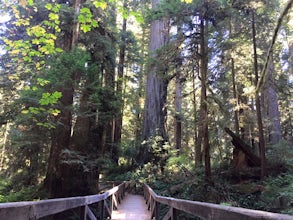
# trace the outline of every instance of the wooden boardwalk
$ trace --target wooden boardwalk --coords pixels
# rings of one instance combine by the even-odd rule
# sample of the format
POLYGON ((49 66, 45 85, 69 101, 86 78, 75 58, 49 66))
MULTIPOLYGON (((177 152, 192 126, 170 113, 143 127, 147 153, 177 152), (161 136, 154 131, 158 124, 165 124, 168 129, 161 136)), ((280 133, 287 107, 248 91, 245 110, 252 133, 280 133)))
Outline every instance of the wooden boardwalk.
POLYGON ((118 205, 118 210, 113 211, 112 216, 112 220, 150 220, 151 218, 151 214, 149 210, 148 212, 147 206, 143 197, 143 196, 131 194, 127 194, 120 205, 118 205))

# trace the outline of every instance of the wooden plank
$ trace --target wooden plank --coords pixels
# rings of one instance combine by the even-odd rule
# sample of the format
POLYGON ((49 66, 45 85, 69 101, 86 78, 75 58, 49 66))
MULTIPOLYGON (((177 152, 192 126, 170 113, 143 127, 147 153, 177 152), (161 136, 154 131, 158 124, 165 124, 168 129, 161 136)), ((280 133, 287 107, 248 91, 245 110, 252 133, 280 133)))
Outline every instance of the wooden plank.
POLYGON ((71 209, 86 205, 86 199, 81 197, 77 198, 78 197, 74 197, 72 198, 62 199, 58 199, 46 200, 38 202, 33 205, 32 206, 34 210, 35 214, 36 217, 39 218, 58 213, 71 209))
POLYGON ((117 209, 118 205, 118 204, 115 194, 112 195, 112 200, 113 206, 112 204, 113 210, 116 209, 117 209))
POLYGON ((144 199, 142 196, 138 195, 131 194, 127 194, 125 198, 122 203, 118 205, 118 210, 113 211, 112 216, 112 220, 151 220, 150 212, 147 209, 147 205, 146 207, 144 199))
POLYGON ((151 204, 150 208, 151 216, 154 217, 155 217, 155 213, 156 203, 154 200, 151 204))
POLYGON ((97 220, 97 219, 94 214, 88 206, 86 206, 86 213, 87 217, 91 220, 97 220))
POLYGON ((99 205, 100 205, 100 219, 104 220, 103 219, 105 218, 105 207, 104 209, 105 204, 104 206, 105 200, 102 200, 99 205))
POLYGON ((84 206, 80 207, 80 219, 83 220, 87 220, 87 206, 84 206))
POLYGON ((104 201, 104 205, 105 215, 106 213, 105 218, 106 216, 111 217, 111 212, 108 206, 106 201, 104 201))
POLYGON ((31 206, 29 205, 24 205, 19 207, 15 207, 11 206, 12 207, 7 207, 3 208, 3 204, 1 204, 0 213, 0 220, 7 220, 11 219, 16 220, 33 219, 34 217, 33 213, 31 213, 31 206))
POLYGON ((173 207, 171 207, 163 218, 163 220, 170 220, 168 219, 172 218, 173 214, 173 207))

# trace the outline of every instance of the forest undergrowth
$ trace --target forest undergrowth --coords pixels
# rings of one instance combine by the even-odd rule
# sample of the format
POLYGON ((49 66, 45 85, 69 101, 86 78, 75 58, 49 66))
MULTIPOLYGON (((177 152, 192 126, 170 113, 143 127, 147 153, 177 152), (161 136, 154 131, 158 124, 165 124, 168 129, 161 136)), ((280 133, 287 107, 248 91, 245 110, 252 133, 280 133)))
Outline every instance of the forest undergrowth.
POLYGON ((140 183, 148 183, 154 190, 157 194, 182 199, 206 202, 220 204, 228 206, 240 207, 293 215, 293 168, 290 157, 286 157, 282 156, 286 151, 289 156, 292 150, 286 146, 280 147, 268 156, 270 160, 268 176, 262 180, 259 178, 260 168, 249 168, 242 170, 238 170, 234 168, 227 162, 218 164, 213 166, 212 181, 208 182, 205 179, 204 168, 195 168, 194 164, 189 159, 183 155, 170 157, 163 168, 153 164, 149 163, 138 169, 121 174, 112 174, 109 178, 117 180, 134 180, 140 185, 137 189, 137 193, 142 193, 141 187, 140 183))
MULTIPOLYGON (((269 175, 261 181, 259 177, 260 168, 248 168, 244 170, 238 170, 234 168, 227 161, 212 165, 212 181, 208 182, 205 180, 204 169, 203 167, 196 168, 191 159, 184 155, 174 155, 167 160, 164 167, 152 163, 148 163, 139 168, 134 168, 126 165, 122 166, 112 167, 105 174, 105 180, 119 181, 132 180, 137 183, 136 193, 142 193, 142 183, 148 183, 154 190, 159 195, 183 199, 213 203, 229 206, 241 207, 293 215, 293 169, 291 156, 292 151, 290 147, 284 145, 283 148, 279 146, 268 155, 269 162, 269 175), (288 155, 285 158, 284 154, 288 155)), ((16 177, 9 179, 1 178, 0 185, 0 202, 8 202, 38 200, 48 198, 48 196, 42 188, 42 183, 37 184, 33 184, 29 186, 22 183, 26 178, 20 179, 16 177)))

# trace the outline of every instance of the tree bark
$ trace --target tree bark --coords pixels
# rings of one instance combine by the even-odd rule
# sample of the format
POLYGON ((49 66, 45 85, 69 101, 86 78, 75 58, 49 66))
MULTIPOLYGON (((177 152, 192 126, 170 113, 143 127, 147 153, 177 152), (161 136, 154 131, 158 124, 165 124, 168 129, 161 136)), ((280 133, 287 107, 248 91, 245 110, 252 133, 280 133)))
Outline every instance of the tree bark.
MULTIPOLYGON (((59 197, 68 196, 68 184, 70 184, 68 170, 62 162, 61 154, 65 149, 69 148, 71 135, 72 121, 72 110, 74 90, 74 80, 79 81, 76 78, 79 73, 74 73, 70 76, 70 80, 66 81, 58 90, 63 94, 59 101, 61 111, 57 118, 56 122, 57 126, 52 133, 52 139, 50 152, 46 176, 44 184, 50 195, 50 196, 54 198, 59 197)), ((78 22, 75 22, 72 28, 73 31, 70 36, 64 36, 63 39, 58 39, 59 41, 64 43, 59 43, 65 51, 69 52, 77 42, 79 26, 78 22)), ((76 0, 74 4, 74 9, 76 14, 80 12, 79 11, 81 0, 76 0)), ((77 17, 78 15, 74 15, 77 17)))
POLYGON ((200 49, 199 72, 201 83, 201 91, 200 112, 201 120, 200 131, 202 136, 201 145, 204 152, 205 175, 206 180, 210 182, 211 176, 210 155, 209 133, 208 128, 208 116, 207 95, 207 75, 208 69, 207 65, 206 34, 206 21, 202 18, 200 22, 200 49))
MULTIPOLYGON (((107 149, 111 156, 111 158, 117 165, 118 163, 118 148, 114 143, 114 132, 115 128, 114 125, 115 119, 115 115, 111 116, 109 115, 109 111, 113 111, 112 107, 115 107, 110 104, 111 110, 106 107, 103 112, 106 116, 107 115, 106 119, 103 123, 102 127, 103 127, 103 140, 102 146, 103 144, 104 151, 104 153, 107 149)), ((104 94, 107 95, 103 98, 110 97, 115 97, 115 66, 110 63, 108 63, 108 65, 106 69, 105 70, 105 88, 107 92, 104 94)), ((105 102, 110 102, 110 100, 105 100, 105 102)), ((109 104, 106 104, 106 106, 109 105, 109 104)))
POLYGON ((196 124, 198 122, 197 117, 197 101, 196 96, 197 98, 195 80, 195 72, 193 72, 193 104, 194 108, 193 112, 194 116, 194 122, 195 126, 194 127, 194 136, 195 154, 195 163, 196 167, 198 167, 202 166, 203 163, 202 158, 202 151, 201 144, 202 136, 200 136, 202 132, 199 132, 199 130, 200 130, 196 124))
POLYGON ((78 21, 79 11, 80 13, 81 0, 75 0, 74 5, 75 12, 73 28, 72 33, 72 37, 71 48, 70 48, 71 50, 73 46, 77 44, 79 33, 79 29, 80 25, 78 21))
MULTIPOLYGON (((148 140, 153 137, 159 136, 162 137, 163 141, 167 139, 165 127, 166 113, 167 115, 166 103, 168 80, 165 72, 167 68, 161 65, 158 61, 157 51, 161 48, 166 44, 168 37, 167 19, 162 19, 152 21, 151 25, 150 38, 150 43, 149 48, 152 65, 149 65, 148 70, 146 88, 145 110, 144 113, 143 130, 142 135, 144 140, 148 140)), ((139 163, 142 164, 149 161, 150 159, 149 151, 148 147, 142 146, 142 149, 140 150, 139 163)), ((152 0, 152 5, 153 11, 160 2, 160 0, 152 0)))
POLYGON ((4 133, 3 143, 1 151, 0 162, 0 171, 4 168, 5 154, 6 153, 7 139, 9 132, 10 127, 10 123, 8 122, 6 122, 5 128, 3 133, 4 133))
POLYGON ((175 147, 178 151, 179 154, 181 149, 182 130, 182 79, 180 75, 179 69, 176 71, 178 71, 176 75, 175 90, 175 100, 174 98, 175 106, 175 112, 174 129, 174 133, 175 147))
POLYGON ((96 114, 96 108, 90 104, 90 97, 93 92, 89 87, 91 81, 89 76, 86 76, 85 83, 84 83, 79 105, 79 109, 77 113, 76 121, 74 126, 70 144, 70 150, 75 152, 81 156, 87 156, 89 160, 85 161, 80 161, 77 163, 73 163, 67 167, 69 173, 73 173, 75 174, 68 179, 71 181, 70 189, 71 187, 71 196, 76 196, 92 194, 97 192, 97 184, 92 182, 97 181, 98 177, 95 166, 91 166, 89 162, 92 158, 93 160, 98 156, 97 149, 92 145, 93 140, 91 140, 91 131, 95 128, 96 114))
POLYGON ((274 83, 274 73, 275 71, 274 66, 273 59, 271 59, 270 62, 267 75, 267 80, 265 81, 264 90, 264 103, 266 111, 266 115, 268 122, 268 143, 273 144, 277 144, 282 138, 280 115, 278 103, 278 98, 276 90, 274 83))
MULTIPOLYGON (((235 59, 231 58, 232 78, 233 95, 233 97, 236 103, 236 107, 238 107, 238 98, 236 86, 236 80, 235 71, 234 60, 235 59)), ((239 134, 240 129, 239 122, 239 111, 237 110, 238 108, 234 110, 234 118, 235 128, 236 134, 239 134)))
POLYGON ((90 129, 91 125, 90 122, 90 118, 89 114, 92 112, 89 112, 90 107, 89 104, 89 100, 91 93, 87 87, 89 83, 89 79, 85 79, 85 85, 82 85, 86 88, 83 88, 80 100, 78 113, 77 114, 76 122, 75 122, 72 136, 71 140, 71 144, 70 144, 73 149, 83 153, 87 153, 87 148, 90 129))
MULTIPOLYGON (((174 131, 175 149, 179 150, 177 151, 179 155, 181 150, 182 144, 182 85, 184 81, 184 79, 181 73, 182 59, 181 55, 181 51, 179 47, 176 47, 177 52, 176 63, 175 72, 176 70, 175 83, 175 91, 174 104, 175 108, 174 125, 174 131)), ((177 40, 179 41, 183 34, 181 28, 180 23, 177 27, 178 38, 177 40)))
MULTIPOLYGON (((114 143, 115 144, 117 148, 121 145, 122 125, 123 113, 124 103, 122 95, 123 91, 123 85, 124 69, 125 61, 126 43, 127 19, 123 17, 122 25, 121 38, 121 42, 119 50, 119 54, 118 73, 116 91, 116 92, 120 106, 119 105, 120 108, 117 116, 115 120, 114 143)), ((126 11, 127 7, 127 2, 128 1, 124 0, 123 7, 126 11)))
POLYGON ((57 126, 52 133, 52 140, 49 158, 48 163, 47 172, 45 181, 45 185, 49 192, 51 197, 53 198, 66 196, 68 188, 67 187, 66 182, 67 173, 65 173, 65 169, 62 163, 61 155, 62 151, 69 147, 71 132, 72 118, 72 114, 71 109, 73 102, 73 91, 74 91, 73 87, 72 82, 68 82, 69 85, 64 85, 63 89, 59 90, 62 92, 62 96, 60 100, 60 105, 62 106, 61 111, 57 119, 57 126))
MULTIPOLYGON (((263 129, 262 115, 261 110, 261 106, 260 97, 258 93, 256 93, 255 97, 255 101, 257 116, 258 129, 259 141, 259 145, 261 160, 261 173, 260 175, 261 179, 265 177, 267 172, 266 167, 266 162, 265 145, 265 141, 263 129)), ((258 83, 258 66, 256 41, 256 37, 255 18, 255 14, 253 10, 252 12, 252 34, 253 42, 254 62, 255 82, 255 87, 257 87, 258 83)))
POLYGON ((251 146, 247 145, 238 135, 233 133, 229 128, 225 128, 225 130, 232 138, 232 143, 236 149, 243 152, 248 158, 248 159, 251 163, 251 165, 257 166, 261 166, 261 159, 253 153, 251 146))

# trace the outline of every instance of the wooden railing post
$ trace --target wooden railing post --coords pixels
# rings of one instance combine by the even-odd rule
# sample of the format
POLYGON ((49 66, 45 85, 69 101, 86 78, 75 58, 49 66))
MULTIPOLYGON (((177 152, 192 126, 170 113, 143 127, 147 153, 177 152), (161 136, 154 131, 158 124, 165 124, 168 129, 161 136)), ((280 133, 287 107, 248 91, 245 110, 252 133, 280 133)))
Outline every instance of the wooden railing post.
POLYGON ((173 213, 172 220, 177 220, 177 218, 179 214, 179 210, 178 210, 174 208, 171 209, 173 209, 173 213))
POLYGON ((85 220, 87 220, 87 206, 81 206, 80 209, 80 219, 85 220))
POLYGON ((105 200, 102 200, 100 203, 100 216, 101 220, 104 220, 105 218, 105 204, 104 206, 105 200))
POLYGON ((110 215, 112 215, 115 205, 114 201, 115 199, 115 194, 113 194, 110 198, 110 215))
POLYGON ((154 202, 154 214, 155 220, 159 220, 159 203, 155 201, 154 202))

